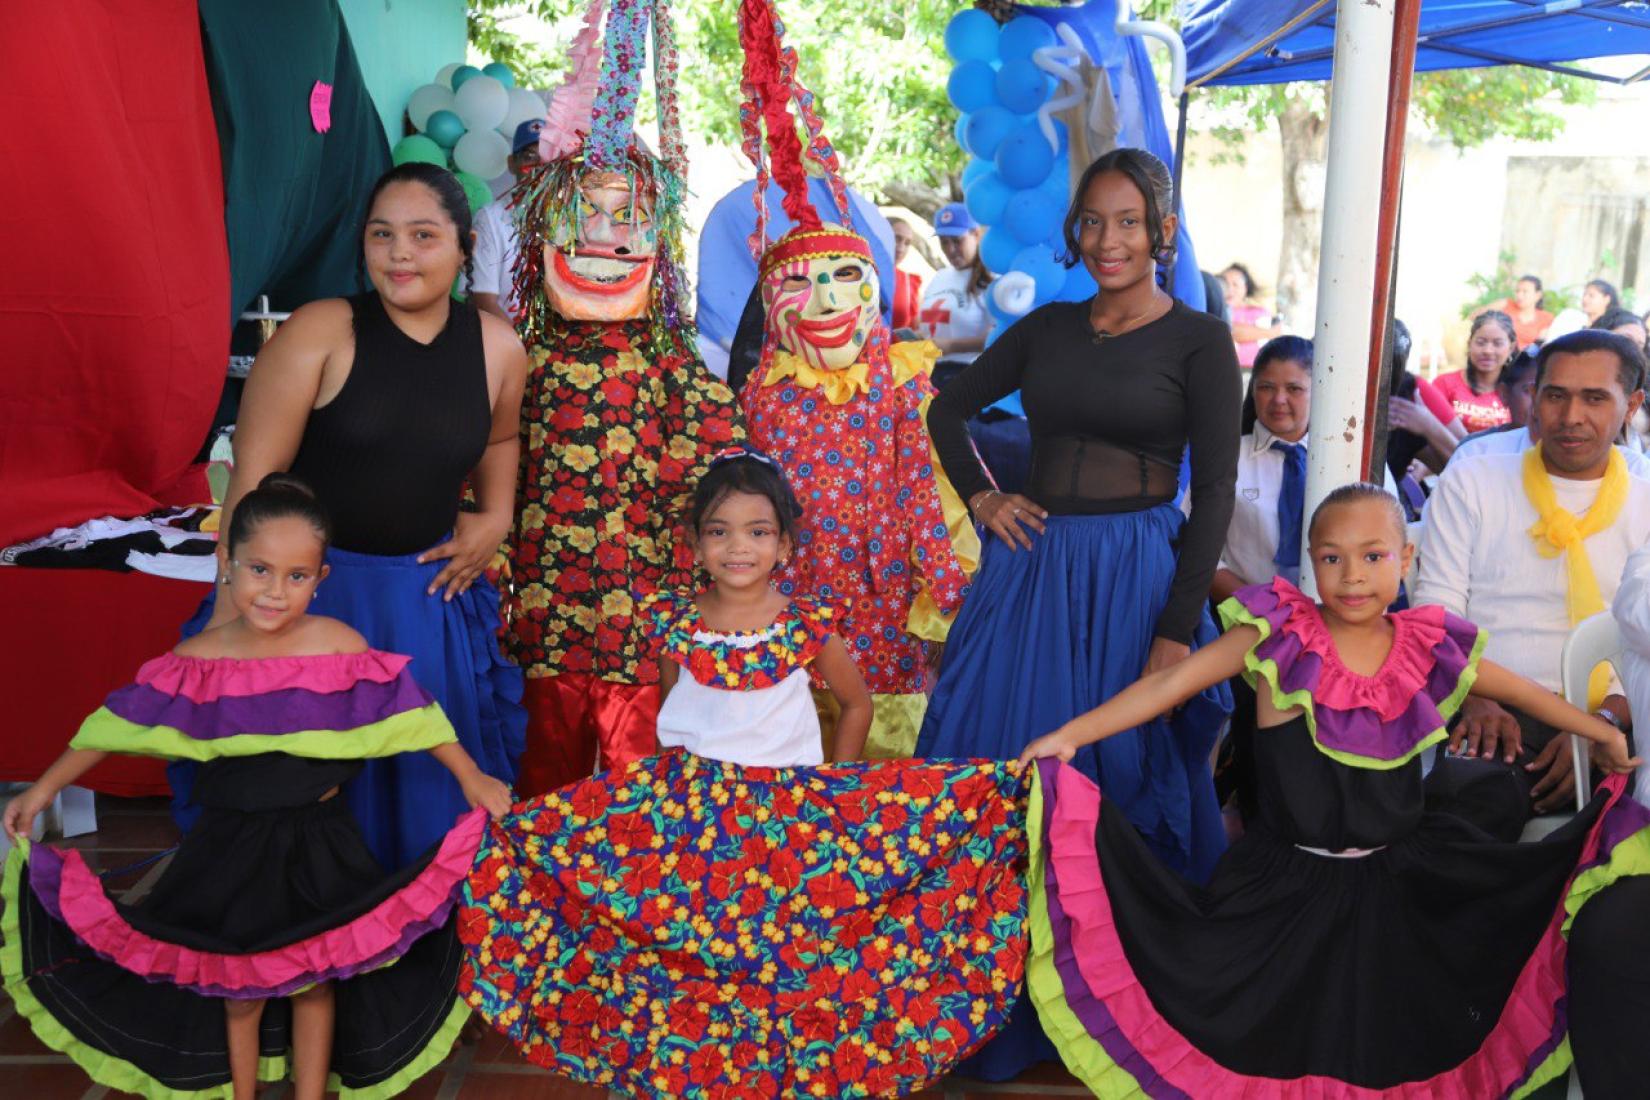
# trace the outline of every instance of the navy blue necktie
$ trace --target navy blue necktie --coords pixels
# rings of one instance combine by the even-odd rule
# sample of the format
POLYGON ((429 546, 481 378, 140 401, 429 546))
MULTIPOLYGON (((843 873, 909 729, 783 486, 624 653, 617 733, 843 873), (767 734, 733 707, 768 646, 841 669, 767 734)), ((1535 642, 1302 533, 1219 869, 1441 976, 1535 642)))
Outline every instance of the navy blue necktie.
POLYGON ((1276 505, 1279 530, 1279 544, 1273 560, 1281 571, 1290 571, 1292 581, 1299 576, 1306 474, 1306 453, 1304 444, 1274 440, 1269 448, 1284 455, 1284 472, 1276 505))

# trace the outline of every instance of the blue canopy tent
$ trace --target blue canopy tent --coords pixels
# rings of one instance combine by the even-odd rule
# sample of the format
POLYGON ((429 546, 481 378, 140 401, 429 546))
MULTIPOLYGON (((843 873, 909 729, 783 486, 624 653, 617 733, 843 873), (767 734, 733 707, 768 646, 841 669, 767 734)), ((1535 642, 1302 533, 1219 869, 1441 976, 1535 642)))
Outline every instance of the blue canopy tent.
MULTIPOLYGON (((1570 62, 1622 55, 1650 55, 1650 8, 1638 0, 1422 0, 1414 70, 1519 65, 1626 85, 1650 76, 1650 63, 1622 77, 1570 62)), ((1187 52, 1188 87, 1328 80, 1331 74, 1336 10, 1334 0, 1196 0, 1180 28, 1187 52)))
MULTIPOLYGON (((1361 450, 1362 477, 1370 477, 1385 435, 1386 377, 1390 370, 1391 292, 1396 266, 1396 223, 1401 191, 1404 132, 1413 72, 1448 69, 1516 65, 1626 85, 1650 75, 1650 64, 1619 75, 1576 62, 1614 56, 1650 55, 1650 10, 1639 0, 1398 0, 1393 18, 1389 80, 1384 96, 1386 120, 1377 210, 1371 322, 1362 422, 1373 429, 1352 445, 1361 450)), ((1187 55, 1187 88, 1208 85, 1245 85, 1328 80, 1333 73, 1337 29, 1356 35, 1357 11, 1338 29, 1341 12, 1335 0, 1194 0, 1180 28, 1187 55)), ((1367 275, 1354 267, 1343 271, 1333 285, 1350 288, 1367 275)), ((1362 216, 1349 186, 1341 197, 1343 218, 1362 216)), ((1354 95, 1374 93, 1366 71, 1354 95)), ((1183 134, 1186 97, 1180 103, 1183 134)), ((1333 217, 1326 199, 1325 223, 1333 217)))

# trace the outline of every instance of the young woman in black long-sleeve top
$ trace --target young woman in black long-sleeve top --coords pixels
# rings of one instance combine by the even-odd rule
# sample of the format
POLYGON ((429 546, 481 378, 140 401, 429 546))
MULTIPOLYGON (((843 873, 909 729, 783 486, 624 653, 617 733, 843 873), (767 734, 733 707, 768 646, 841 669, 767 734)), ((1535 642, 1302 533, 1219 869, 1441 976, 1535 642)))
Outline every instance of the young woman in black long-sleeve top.
MULTIPOLYGON (((955 625, 918 750, 927 756, 1004 756, 1114 693, 1140 675, 1184 659, 1210 623, 1203 609, 1232 511, 1241 398, 1239 374, 1228 330, 1217 320, 1176 301, 1157 285, 1157 266, 1170 260, 1176 227, 1167 168, 1144 150, 1119 149, 1097 159, 1083 176, 1065 223, 1070 262, 1082 261, 1101 287, 1089 302, 1044 304, 1014 325, 933 402, 927 421, 942 464, 979 523, 993 533, 968 602, 955 625), (1033 439, 1032 472, 1024 496, 994 490, 969 444, 964 422, 980 409, 1018 388, 1022 394, 1033 439), (1176 506, 1182 457, 1189 447, 1189 520, 1176 506)), ((1097 747, 1080 761, 1171 863, 1196 871, 1210 865, 1223 843, 1205 766, 1222 705, 1211 697, 1208 708, 1097 747)))

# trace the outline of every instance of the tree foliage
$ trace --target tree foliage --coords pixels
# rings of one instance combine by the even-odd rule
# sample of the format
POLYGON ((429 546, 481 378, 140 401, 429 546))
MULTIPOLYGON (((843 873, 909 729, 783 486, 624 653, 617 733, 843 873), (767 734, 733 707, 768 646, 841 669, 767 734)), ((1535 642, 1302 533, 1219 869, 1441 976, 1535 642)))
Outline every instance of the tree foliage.
MULTIPOLYGON (((956 116, 944 90, 951 65, 943 46, 943 28, 960 7, 954 0, 855 0, 851 7, 834 0, 787 0, 782 6, 787 42, 798 51, 800 80, 815 94, 829 134, 856 185, 878 193, 905 183, 943 191, 966 158, 951 135, 956 116)), ((685 127, 694 134, 737 147, 739 143, 739 76, 743 58, 736 32, 737 0, 682 0, 672 6, 682 58, 681 85, 685 127)), ((572 16, 584 6, 576 0, 471 0, 468 11, 469 39, 477 53, 510 63, 525 85, 553 86, 565 62, 516 37, 504 25, 513 17, 529 15, 549 24, 572 16)))
MULTIPOLYGON (((799 54, 801 81, 815 93, 830 135, 856 185, 887 195, 948 191, 967 158, 952 137, 956 114, 944 90, 951 65, 942 45, 945 25, 963 5, 954 0, 785 0, 781 6, 788 41, 799 54)), ((1513 67, 1456 70, 1418 75, 1413 94, 1414 118, 1463 149, 1502 134, 1539 141, 1553 137, 1563 122, 1547 105, 1591 102, 1592 83, 1576 78, 1513 67)), ((693 133, 737 147, 740 51, 736 30, 737 0, 680 0, 673 7, 683 61, 681 77, 685 126, 693 133)), ((522 40, 506 26, 515 17, 532 16, 547 24, 568 20, 584 8, 581 0, 469 0, 469 39, 477 54, 509 63, 526 86, 552 87, 566 65, 559 53, 522 40)), ((1203 89, 1193 95, 1195 117, 1240 157, 1242 142, 1286 117, 1323 120, 1326 103, 1323 83, 1203 89)), ((1143 17, 1175 21, 1173 0, 1149 0, 1138 5, 1143 17)))

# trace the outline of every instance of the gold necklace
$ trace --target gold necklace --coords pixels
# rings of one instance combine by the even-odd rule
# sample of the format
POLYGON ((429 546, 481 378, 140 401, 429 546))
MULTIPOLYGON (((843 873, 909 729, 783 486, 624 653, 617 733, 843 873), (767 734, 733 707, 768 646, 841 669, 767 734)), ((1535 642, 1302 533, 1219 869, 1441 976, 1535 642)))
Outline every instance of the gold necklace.
POLYGON ((1131 326, 1149 313, 1155 308, 1156 298, 1155 292, 1148 305, 1140 312, 1123 320, 1119 325, 1117 331, 1094 329, 1095 320, 1092 313, 1089 319, 1092 333, 1091 342, 1096 345, 1102 344, 1106 340, 1125 334, 1131 330, 1131 326))

